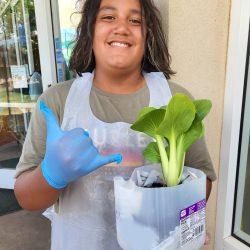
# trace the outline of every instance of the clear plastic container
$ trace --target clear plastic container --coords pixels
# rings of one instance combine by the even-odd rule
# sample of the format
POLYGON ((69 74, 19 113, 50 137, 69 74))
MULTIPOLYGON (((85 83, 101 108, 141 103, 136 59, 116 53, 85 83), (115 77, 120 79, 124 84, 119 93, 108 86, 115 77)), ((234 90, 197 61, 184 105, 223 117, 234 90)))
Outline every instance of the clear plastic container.
POLYGON ((125 180, 121 177, 115 177, 114 184, 116 215, 117 237, 119 244, 124 250, 161 250, 165 249, 172 250, 172 249, 193 250, 199 249, 204 245, 206 232, 205 227, 205 215, 206 181, 206 175, 201 171, 193 168, 185 167, 184 174, 191 173, 195 174, 197 178, 174 187, 146 188, 137 186, 136 170, 141 170, 149 172, 154 169, 160 171, 160 166, 158 164, 136 168, 129 180, 125 180))
POLYGON ((37 72, 34 72, 31 77, 29 83, 29 93, 31 100, 37 100, 38 98, 42 93, 43 92, 42 81, 41 75, 37 72))

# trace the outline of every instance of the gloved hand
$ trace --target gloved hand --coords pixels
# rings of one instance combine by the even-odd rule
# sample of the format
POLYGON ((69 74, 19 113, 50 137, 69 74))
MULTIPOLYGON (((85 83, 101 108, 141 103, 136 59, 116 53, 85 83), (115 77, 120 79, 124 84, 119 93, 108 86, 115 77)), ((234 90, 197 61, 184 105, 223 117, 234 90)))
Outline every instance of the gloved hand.
POLYGON ((42 172, 44 177, 50 185, 56 188, 62 188, 71 182, 79 178, 88 174, 104 165, 116 161, 118 165, 121 162, 122 158, 121 154, 104 156, 100 155, 97 149, 93 144, 89 135, 84 129, 78 128, 68 131, 62 131, 59 127, 57 120, 54 114, 45 104, 42 99, 40 102, 40 111, 44 114, 47 125, 47 131, 46 150, 44 159, 41 164, 42 172))

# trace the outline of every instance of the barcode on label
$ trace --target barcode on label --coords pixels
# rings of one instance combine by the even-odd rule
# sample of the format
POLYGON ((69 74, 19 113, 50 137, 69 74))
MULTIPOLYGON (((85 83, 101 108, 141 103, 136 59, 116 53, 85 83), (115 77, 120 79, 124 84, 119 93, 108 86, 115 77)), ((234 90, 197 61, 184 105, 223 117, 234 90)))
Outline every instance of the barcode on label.
POLYGON ((205 233, 205 212, 206 200, 204 199, 199 202, 181 210, 180 213, 180 227, 181 231, 180 236, 181 246, 183 246, 191 242, 196 238, 199 237, 205 233))
POLYGON ((200 225, 199 227, 195 228, 195 236, 197 236, 203 232, 204 230, 204 225, 200 225))

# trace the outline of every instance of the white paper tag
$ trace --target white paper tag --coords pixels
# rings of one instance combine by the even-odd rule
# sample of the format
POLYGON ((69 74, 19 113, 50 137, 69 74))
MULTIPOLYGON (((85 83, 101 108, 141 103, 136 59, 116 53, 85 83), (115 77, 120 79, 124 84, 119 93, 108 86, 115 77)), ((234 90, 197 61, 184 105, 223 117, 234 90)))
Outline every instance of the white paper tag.
POLYGON ((204 232, 205 228, 205 216, 206 200, 204 199, 197 203, 182 210, 181 209, 180 216, 180 238, 181 246, 183 246, 190 242, 194 239, 199 236, 204 232))

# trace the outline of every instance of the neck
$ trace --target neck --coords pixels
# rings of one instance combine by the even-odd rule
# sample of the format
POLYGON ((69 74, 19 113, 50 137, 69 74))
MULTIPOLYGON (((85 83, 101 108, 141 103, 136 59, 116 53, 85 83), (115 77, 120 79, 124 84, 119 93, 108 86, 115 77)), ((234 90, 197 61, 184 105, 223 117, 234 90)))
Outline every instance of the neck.
POLYGON ((93 81, 95 86, 100 89, 107 92, 118 94, 125 94, 132 93, 136 91, 145 85, 145 81, 143 76, 140 71, 128 72, 113 72, 115 71, 110 72, 98 70, 98 68, 96 68, 95 72, 94 81, 93 81))

